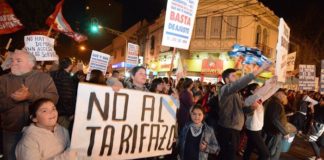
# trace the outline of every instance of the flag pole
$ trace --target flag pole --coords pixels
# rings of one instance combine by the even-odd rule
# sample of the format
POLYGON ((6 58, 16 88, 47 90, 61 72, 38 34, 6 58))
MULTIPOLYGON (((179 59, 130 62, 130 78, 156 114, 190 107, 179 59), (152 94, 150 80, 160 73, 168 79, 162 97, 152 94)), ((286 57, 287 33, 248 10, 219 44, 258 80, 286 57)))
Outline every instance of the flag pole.
POLYGON ((173 65, 175 56, 177 50, 178 49, 174 47, 173 50, 171 61, 171 64, 169 74, 169 80, 171 77, 173 69, 173 65))
POLYGON ((5 49, 8 50, 12 41, 12 39, 11 37, 8 41, 5 49))
POLYGON ((53 23, 52 23, 48 31, 47 36, 49 37, 53 28, 53 23))

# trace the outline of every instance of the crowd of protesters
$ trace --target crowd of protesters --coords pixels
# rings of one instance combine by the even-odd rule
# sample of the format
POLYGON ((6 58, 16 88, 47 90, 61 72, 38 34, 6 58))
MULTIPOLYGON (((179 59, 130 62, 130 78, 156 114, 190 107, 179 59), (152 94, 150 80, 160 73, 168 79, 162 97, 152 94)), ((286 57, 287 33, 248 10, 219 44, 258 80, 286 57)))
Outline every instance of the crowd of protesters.
POLYGON ((315 159, 320 160, 320 149, 323 145, 324 117, 324 96, 315 92, 303 92, 281 89, 276 77, 269 79, 262 85, 254 81, 261 72, 268 69, 272 64, 265 63, 260 69, 239 78, 236 69, 226 69, 222 74, 222 81, 215 84, 209 84, 187 78, 175 79, 165 77, 148 80, 145 67, 138 66, 131 69, 129 78, 121 78, 118 71, 113 71, 111 76, 107 77, 100 70, 91 70, 87 81, 85 74, 68 58, 61 58, 57 70, 48 73, 35 70, 36 61, 35 57, 23 50, 17 50, 11 54, 11 67, 9 71, 1 71, 0 84, 0 109, 1 115, 2 153, 5 159, 11 160, 62 159, 76 159, 77 152, 69 149, 71 135, 76 104, 78 83, 84 81, 95 84, 111 86, 116 93, 122 88, 132 89, 140 91, 171 95, 180 100, 180 106, 177 112, 177 118, 178 132, 172 154, 162 157, 147 158, 154 159, 205 160, 210 159, 233 160, 241 158, 245 160, 251 159, 251 155, 255 149, 258 158, 263 160, 274 159, 279 159, 283 146, 283 141, 292 138, 295 134, 306 139, 314 151, 315 159))

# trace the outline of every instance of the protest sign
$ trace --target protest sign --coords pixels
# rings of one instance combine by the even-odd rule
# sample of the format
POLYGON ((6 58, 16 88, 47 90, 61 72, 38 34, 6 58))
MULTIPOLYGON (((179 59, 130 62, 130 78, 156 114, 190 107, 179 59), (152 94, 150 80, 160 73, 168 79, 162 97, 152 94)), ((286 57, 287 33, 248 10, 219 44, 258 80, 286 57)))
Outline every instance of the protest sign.
POLYGON ((316 70, 315 65, 299 65, 299 89, 302 90, 314 91, 315 89, 315 77, 316 75, 315 68, 316 70))
POLYGON ((193 29, 196 13, 199 1, 200 0, 168 0, 167 8, 166 13, 164 27, 162 43, 163 46, 176 47, 174 48, 188 49, 189 47, 193 29))
POLYGON ((35 56, 37 61, 53 61, 58 60, 58 57, 54 49, 54 42, 55 40, 46 36, 40 35, 30 35, 24 37, 25 47, 25 48, 29 53, 34 55, 35 56))
POLYGON ((97 51, 93 50, 91 56, 89 64, 89 72, 91 72, 91 70, 99 70, 103 72, 103 74, 106 74, 107 68, 109 63, 110 55, 97 51))
POLYGON ((278 76, 278 81, 280 82, 284 82, 286 81, 287 57, 289 45, 290 28, 289 27, 281 17, 280 20, 278 30, 279 30, 277 46, 276 47, 276 51, 277 53, 276 58, 275 75, 278 76))
POLYGON ((129 43, 128 42, 128 46, 127 50, 128 50, 126 58, 126 63, 133 64, 133 65, 137 65, 138 63, 138 58, 139 46, 137 44, 129 43))
POLYGON ((289 54, 288 53, 287 60, 287 64, 286 71, 294 71, 295 62, 296 56, 296 52, 294 52, 289 54))
POLYGON ((324 94, 324 60, 322 60, 321 63, 321 73, 320 86, 320 90, 321 94, 324 94))
POLYGON ((110 87, 85 83, 80 83, 78 89, 78 93, 74 125, 72 135, 71 149, 78 151, 79 158, 86 158, 99 160, 102 159, 111 159, 115 160, 124 159, 132 159, 170 154, 172 149, 172 145, 176 129, 176 110, 179 105, 178 100, 167 95, 157 94, 146 92, 125 89, 115 92, 110 87))

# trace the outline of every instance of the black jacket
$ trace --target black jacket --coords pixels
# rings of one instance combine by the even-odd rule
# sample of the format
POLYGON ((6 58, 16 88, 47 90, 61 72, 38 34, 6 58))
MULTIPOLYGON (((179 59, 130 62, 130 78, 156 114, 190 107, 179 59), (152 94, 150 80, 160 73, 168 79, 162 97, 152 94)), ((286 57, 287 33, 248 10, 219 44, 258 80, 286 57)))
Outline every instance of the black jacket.
POLYGON ((280 133, 283 135, 287 135, 288 133, 285 128, 285 127, 287 120, 283 106, 279 99, 275 97, 272 97, 266 105, 264 120, 264 126, 263 128, 266 133, 274 134, 278 134, 280 133))
POLYGON ((75 110, 76 100, 77 90, 78 80, 75 76, 71 76, 70 73, 69 73, 64 70, 57 70, 59 71, 54 71, 50 73, 51 76, 54 82, 58 92, 59 96, 58 102, 56 106, 59 114, 59 116, 70 116, 74 114, 75 110))

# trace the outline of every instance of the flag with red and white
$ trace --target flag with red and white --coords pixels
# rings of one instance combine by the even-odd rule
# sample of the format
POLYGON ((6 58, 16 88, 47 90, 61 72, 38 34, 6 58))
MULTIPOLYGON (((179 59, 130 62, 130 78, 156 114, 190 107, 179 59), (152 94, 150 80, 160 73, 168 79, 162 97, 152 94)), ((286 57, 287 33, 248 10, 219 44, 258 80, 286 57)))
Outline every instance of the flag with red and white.
POLYGON ((9 34, 17 31, 23 28, 23 26, 19 19, 17 19, 15 15, 13 10, 9 4, 4 1, 0 1, 0 34, 9 34))
POLYGON ((53 29, 66 35, 74 39, 75 41, 80 42, 87 40, 87 37, 79 33, 74 32, 68 23, 63 16, 62 11, 64 0, 62 0, 57 4, 54 12, 47 18, 46 23, 47 25, 52 26, 53 29))

